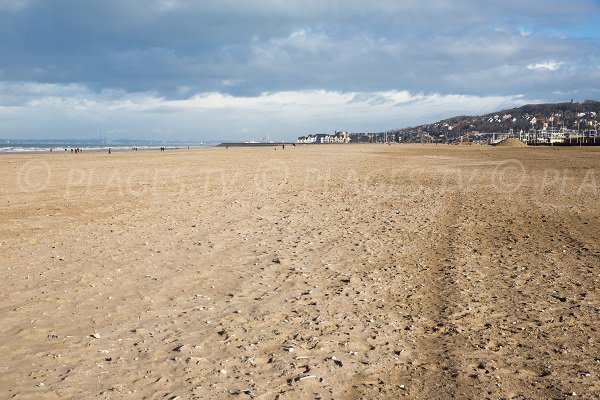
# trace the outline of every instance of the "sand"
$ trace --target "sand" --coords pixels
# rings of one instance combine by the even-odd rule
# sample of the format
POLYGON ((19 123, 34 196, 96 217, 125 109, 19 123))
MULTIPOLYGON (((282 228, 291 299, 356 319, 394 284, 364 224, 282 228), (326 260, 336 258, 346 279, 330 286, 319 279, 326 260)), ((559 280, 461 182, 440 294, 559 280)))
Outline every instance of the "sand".
POLYGON ((600 148, 512 148, 417 145, 311 145, 292 148, 220 148, 192 151, 11 155, 0 156, 0 316, 0 398, 31 399, 229 399, 347 399, 374 398, 451 399, 600 398, 599 272, 600 260, 600 148))
POLYGON ((522 141, 518 139, 509 137, 502 140, 496 144, 495 145, 495 146, 504 147, 528 147, 528 145, 522 141))

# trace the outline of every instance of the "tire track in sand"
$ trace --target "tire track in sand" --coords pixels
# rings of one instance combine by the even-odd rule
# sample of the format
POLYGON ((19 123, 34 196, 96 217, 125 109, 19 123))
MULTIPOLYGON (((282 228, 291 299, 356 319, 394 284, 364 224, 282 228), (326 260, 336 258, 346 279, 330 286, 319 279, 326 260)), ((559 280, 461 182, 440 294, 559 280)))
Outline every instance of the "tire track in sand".
POLYGON ((436 223, 432 225, 432 230, 428 236, 428 241, 424 242, 419 252, 417 264, 421 270, 420 281, 422 293, 419 297, 419 302, 415 305, 418 317, 412 333, 415 340, 416 365, 419 373, 414 378, 410 396, 416 398, 438 399, 454 398, 461 395, 461 378, 462 362, 459 349, 463 341, 454 318, 461 296, 457 281, 456 251, 454 245, 458 236, 461 199, 461 193, 449 193, 442 198, 436 223))

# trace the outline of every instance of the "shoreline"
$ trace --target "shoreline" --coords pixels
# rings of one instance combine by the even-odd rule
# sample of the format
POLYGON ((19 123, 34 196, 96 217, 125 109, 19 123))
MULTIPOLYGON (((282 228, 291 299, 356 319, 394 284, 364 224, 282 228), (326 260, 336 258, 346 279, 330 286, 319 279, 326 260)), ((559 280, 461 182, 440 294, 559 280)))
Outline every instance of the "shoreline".
MULTIPOLYGON (((6 155, 31 154, 72 154, 71 149, 75 150, 76 147, 66 147, 54 147, 52 152, 48 149, 40 150, 27 150, 27 149, 15 151, 0 151, 0 156, 6 155)), ((82 150, 76 154, 87 154, 108 153, 108 149, 110 148, 111 152, 120 153, 128 152, 135 153, 134 146, 130 147, 117 147, 93 148, 78 147, 82 150)), ((174 151, 187 151, 198 150, 216 147, 217 146, 189 146, 189 148, 185 147, 173 147, 165 146, 167 152, 174 151)), ((156 147, 152 146, 153 147, 137 147, 139 152, 147 152, 152 151, 161 152, 161 146, 156 147)))

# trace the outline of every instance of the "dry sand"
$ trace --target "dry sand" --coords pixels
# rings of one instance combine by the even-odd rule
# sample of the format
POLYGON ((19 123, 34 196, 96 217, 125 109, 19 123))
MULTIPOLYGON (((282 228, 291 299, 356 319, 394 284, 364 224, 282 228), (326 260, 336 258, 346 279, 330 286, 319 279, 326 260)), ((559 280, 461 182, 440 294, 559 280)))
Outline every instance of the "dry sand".
POLYGON ((495 146, 504 147, 528 147, 528 145, 522 141, 518 139, 510 137, 508 137, 495 144, 495 146))
POLYGON ((317 145, 280 148, 217 148, 197 151, 14 155, 0 156, 0 398, 31 399, 192 399, 361 399, 382 398, 447 399, 600 398, 600 278, 600 148, 495 148, 487 146, 317 145))

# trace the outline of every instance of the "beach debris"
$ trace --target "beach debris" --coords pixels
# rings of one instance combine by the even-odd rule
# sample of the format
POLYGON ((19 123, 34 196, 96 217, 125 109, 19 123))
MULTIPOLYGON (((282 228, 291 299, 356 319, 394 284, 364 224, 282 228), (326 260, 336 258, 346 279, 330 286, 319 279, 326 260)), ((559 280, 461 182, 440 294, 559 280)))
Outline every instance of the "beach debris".
POLYGON ((336 356, 332 356, 331 359, 334 363, 336 365, 339 367, 342 367, 343 366, 343 362, 335 357, 336 356))
POLYGON ((550 296, 560 301, 561 302, 566 302, 567 300, 567 298, 563 296, 557 295, 553 295, 553 294, 550 296))
POLYGON ((241 389, 234 388, 236 389, 230 389, 229 392, 232 395, 238 395, 242 394, 251 395, 251 388, 241 389))
POLYGON ((96 332, 95 332, 91 335, 90 335, 91 337, 96 339, 100 339, 101 337, 100 333, 96 332))
POLYGON ((275 264, 281 264, 281 260, 277 257, 276 256, 273 260, 272 258, 272 262, 275 264))
POLYGON ((202 361, 203 359, 200 357, 187 357, 185 360, 186 363, 188 364, 192 364, 199 365, 202 361))
POLYGON ((179 345, 172 350, 173 351, 177 352, 181 352, 185 349, 184 348, 188 346, 189 345, 184 344, 183 345, 179 345))
POLYGON ((285 341, 282 346, 284 350, 290 352, 294 352, 295 350, 296 343, 292 341, 285 341))
POLYGON ((51 341, 54 340, 58 339, 59 337, 58 335, 52 334, 48 334, 47 337, 47 339, 51 341))
POLYGON ((306 380, 312 379, 316 379, 319 377, 318 376, 307 373, 302 373, 304 374, 301 374, 292 378, 288 379, 288 384, 291 385, 294 383, 299 382, 306 380))

